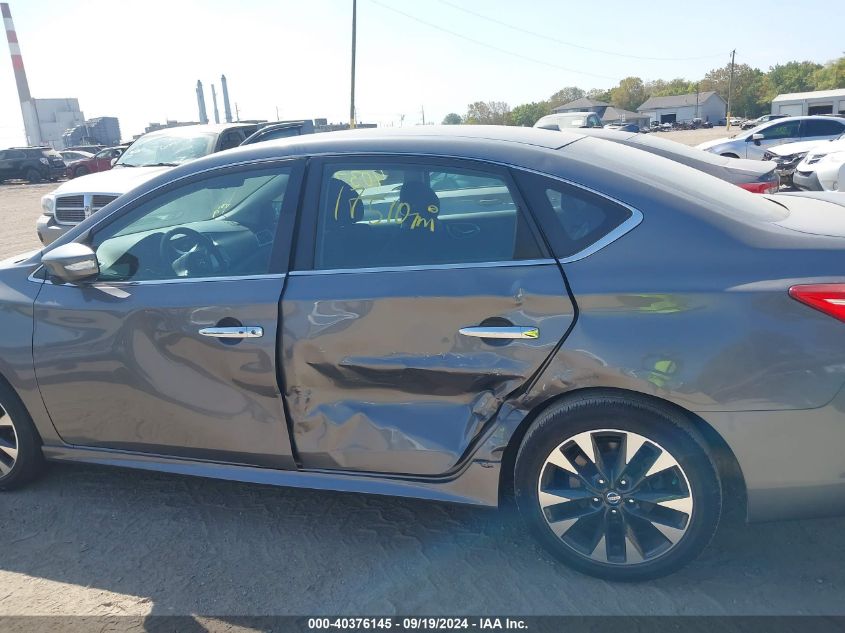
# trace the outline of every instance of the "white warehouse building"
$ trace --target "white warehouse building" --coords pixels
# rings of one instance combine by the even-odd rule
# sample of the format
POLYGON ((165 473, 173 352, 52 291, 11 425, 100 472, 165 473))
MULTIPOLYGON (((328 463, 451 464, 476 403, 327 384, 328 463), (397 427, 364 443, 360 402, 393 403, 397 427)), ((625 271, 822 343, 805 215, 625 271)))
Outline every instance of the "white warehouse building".
POLYGON ((659 97, 651 97, 636 109, 641 114, 648 116, 650 120, 660 123, 669 123, 690 121, 696 118, 715 123, 726 116, 726 103, 715 91, 705 91, 705 92, 659 97))
POLYGON ((772 102, 772 114, 779 114, 793 116, 829 114, 845 114, 845 88, 841 89, 825 90, 807 92, 779 94, 772 102))

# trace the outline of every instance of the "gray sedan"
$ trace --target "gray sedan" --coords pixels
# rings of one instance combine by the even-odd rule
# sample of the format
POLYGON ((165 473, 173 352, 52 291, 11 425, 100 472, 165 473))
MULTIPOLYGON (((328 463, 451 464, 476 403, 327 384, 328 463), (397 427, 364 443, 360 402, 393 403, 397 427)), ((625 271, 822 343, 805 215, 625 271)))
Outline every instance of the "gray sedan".
POLYGON ((667 574, 693 559, 710 541, 725 507, 741 505, 750 521, 827 514, 845 511, 845 368, 845 276, 840 274, 845 228, 835 207, 821 200, 785 196, 777 203, 651 153, 575 133, 529 129, 450 126, 444 129, 353 131, 280 140, 227 151, 179 166, 126 193, 40 252, 0 263, 0 489, 13 489, 38 475, 44 459, 110 465, 269 484, 393 495, 492 506, 514 499, 530 531, 562 561, 586 573, 617 580, 639 580, 667 574))

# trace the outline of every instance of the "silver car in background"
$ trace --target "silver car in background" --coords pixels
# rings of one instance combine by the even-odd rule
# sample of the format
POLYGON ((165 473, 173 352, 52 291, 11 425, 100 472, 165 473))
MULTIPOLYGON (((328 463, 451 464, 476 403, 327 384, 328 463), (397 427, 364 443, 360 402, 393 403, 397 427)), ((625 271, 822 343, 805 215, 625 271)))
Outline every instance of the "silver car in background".
POLYGON ((762 160, 767 149, 779 145, 801 141, 820 141, 838 137, 845 131, 845 119, 825 116, 800 116, 773 120, 731 137, 713 140, 697 145, 698 149, 728 157, 762 160))

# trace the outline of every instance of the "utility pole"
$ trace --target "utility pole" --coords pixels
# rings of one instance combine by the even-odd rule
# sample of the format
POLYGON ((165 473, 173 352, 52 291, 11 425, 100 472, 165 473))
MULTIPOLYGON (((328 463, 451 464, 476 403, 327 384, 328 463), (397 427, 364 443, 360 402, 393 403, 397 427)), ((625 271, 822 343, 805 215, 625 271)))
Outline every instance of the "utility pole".
POLYGON ((729 87, 727 105, 726 130, 729 131, 731 124, 731 111, 732 89, 735 61, 735 56, 736 50, 734 49, 731 53, 731 59, 729 81, 729 87))
POLYGON ((425 120, 424 106, 421 106, 421 112, 422 124, 424 127, 426 123, 425 120))
POLYGON ((276 113, 277 121, 279 121, 280 120, 279 115, 279 110, 277 105, 276 107, 276 113))
POLYGON ((351 83, 350 106, 350 129, 355 127, 355 75, 356 53, 356 33, 357 27, 356 23, 357 11, 357 0, 353 0, 352 25, 352 38, 351 61, 351 83))
POLYGON ((239 122, 240 122, 238 105, 236 101, 235 104, 236 121, 239 122))

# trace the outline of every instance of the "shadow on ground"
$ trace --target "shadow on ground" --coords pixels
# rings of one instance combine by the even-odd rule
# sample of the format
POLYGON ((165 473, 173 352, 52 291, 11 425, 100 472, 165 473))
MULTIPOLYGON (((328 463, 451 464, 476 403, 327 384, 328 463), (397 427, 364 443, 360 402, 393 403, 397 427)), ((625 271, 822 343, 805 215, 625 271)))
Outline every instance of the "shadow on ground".
POLYGON ((47 476, 25 490, 0 496, 0 613, 119 614, 123 613, 249 615, 278 614, 812 614, 845 614, 845 519, 725 527, 700 559, 672 577, 645 584, 615 585, 579 575, 557 564, 527 537, 516 520, 496 510, 392 498, 267 487, 159 474, 77 466, 53 466, 47 476), (67 592, 43 587, 44 581, 67 583, 67 592))

